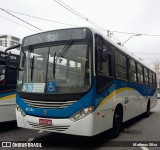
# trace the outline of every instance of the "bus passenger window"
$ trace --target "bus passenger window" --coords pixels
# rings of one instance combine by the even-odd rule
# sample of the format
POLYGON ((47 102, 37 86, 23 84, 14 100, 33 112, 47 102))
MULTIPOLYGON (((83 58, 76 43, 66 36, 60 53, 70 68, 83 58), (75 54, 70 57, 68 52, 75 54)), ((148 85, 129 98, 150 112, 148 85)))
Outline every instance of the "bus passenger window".
POLYGON ((157 86, 156 83, 156 74, 153 73, 153 85, 156 86, 157 86))
POLYGON ((138 81, 139 83, 143 83, 143 69, 141 65, 139 64, 137 64, 138 76, 138 81))
POLYGON ((127 71, 126 60, 126 56, 125 56, 119 52, 117 51, 115 51, 115 63, 116 73, 116 77, 122 79, 127 79, 127 71))
POLYGON ((148 77, 149 79, 148 75, 148 71, 145 67, 144 69, 144 76, 145 84, 148 85, 149 84, 148 81, 149 83, 148 77))
POLYGON ((153 83, 152 76, 152 72, 149 71, 149 85, 152 85, 153 83))
POLYGON ((136 66, 135 61, 131 60, 129 62, 129 75, 130 81, 137 82, 137 77, 136 70, 136 66))

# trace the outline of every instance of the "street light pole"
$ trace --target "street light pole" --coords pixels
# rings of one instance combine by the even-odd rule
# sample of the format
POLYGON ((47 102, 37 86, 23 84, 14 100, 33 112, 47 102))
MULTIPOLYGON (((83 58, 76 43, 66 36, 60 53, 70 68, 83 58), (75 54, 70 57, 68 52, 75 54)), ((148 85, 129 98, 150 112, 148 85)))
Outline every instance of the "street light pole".
POLYGON ((149 66, 155 62, 160 60, 160 59, 156 59, 152 61, 147 65, 149 66))
POLYGON ((133 37, 136 36, 141 36, 141 34, 136 34, 131 36, 124 42, 123 42, 121 46, 122 46, 133 37))

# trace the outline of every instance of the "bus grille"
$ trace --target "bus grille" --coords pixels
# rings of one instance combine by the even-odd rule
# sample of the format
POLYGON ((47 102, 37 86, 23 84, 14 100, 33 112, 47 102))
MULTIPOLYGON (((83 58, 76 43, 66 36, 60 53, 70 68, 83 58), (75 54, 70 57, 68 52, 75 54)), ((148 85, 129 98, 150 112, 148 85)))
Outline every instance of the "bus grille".
POLYGON ((61 109, 65 108, 69 106, 75 102, 76 102, 76 100, 68 101, 52 101, 54 102, 50 101, 37 101, 31 100, 23 99, 27 104, 33 107, 40 108, 52 108, 50 109, 54 108, 57 109, 61 109))
POLYGON ((58 131, 56 132, 61 131, 65 131, 71 126, 55 126, 43 125, 35 123, 29 122, 28 122, 31 127, 38 129, 46 130, 53 131, 58 131))

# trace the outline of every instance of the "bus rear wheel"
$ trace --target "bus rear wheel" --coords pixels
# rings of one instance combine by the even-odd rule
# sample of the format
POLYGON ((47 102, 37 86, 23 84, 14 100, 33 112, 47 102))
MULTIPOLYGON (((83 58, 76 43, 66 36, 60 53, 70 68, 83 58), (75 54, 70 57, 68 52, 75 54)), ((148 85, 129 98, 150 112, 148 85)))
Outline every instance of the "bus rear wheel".
POLYGON ((148 117, 150 116, 150 101, 148 101, 147 106, 147 107, 146 111, 145 116, 148 117))
POLYGON ((115 139, 115 137, 119 136, 120 133, 122 129, 122 117, 121 113, 115 111, 113 121, 112 135, 115 139))

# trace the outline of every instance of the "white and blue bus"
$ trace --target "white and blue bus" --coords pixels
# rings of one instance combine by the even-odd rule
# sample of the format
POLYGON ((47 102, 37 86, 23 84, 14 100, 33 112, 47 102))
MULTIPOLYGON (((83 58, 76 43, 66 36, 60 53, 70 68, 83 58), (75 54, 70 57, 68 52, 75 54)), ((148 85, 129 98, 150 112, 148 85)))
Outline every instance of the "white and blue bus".
POLYGON ((17 104, 16 114, 18 126, 24 128, 42 130, 61 133, 86 136, 93 136, 112 128, 112 132, 113 136, 118 136, 122 127, 122 123, 130 119, 143 113, 149 116, 151 107, 152 108, 157 104, 156 83, 156 75, 153 71, 129 54, 124 51, 122 47, 112 41, 94 29, 87 27, 81 27, 79 28, 73 28, 50 31, 28 36, 23 39, 20 57, 20 66, 17 89, 17 96, 16 100, 17 104))
POLYGON ((0 47, 0 122, 16 120, 16 115, 15 111, 16 105, 16 94, 17 76, 17 70, 19 63, 19 54, 21 52, 15 49, 12 50, 12 54, 9 54, 10 60, 10 61, 8 64, 7 61, 6 61, 8 53, 5 53, 5 47, 0 47))

